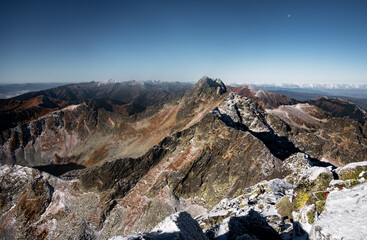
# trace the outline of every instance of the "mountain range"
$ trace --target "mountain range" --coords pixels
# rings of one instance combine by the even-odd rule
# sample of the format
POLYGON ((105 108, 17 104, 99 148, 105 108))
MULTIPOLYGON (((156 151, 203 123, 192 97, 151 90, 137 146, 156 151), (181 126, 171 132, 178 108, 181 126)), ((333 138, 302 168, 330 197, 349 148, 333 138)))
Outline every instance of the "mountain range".
MULTIPOLYGON (((314 100, 322 97, 335 98, 341 98, 349 100, 357 104, 366 110, 367 108, 367 85, 338 84, 306 84, 308 83, 300 84, 283 84, 279 83, 271 84, 260 84, 257 83, 250 85, 256 87, 273 92, 274 93, 282 94, 300 101, 306 101, 310 99, 314 100)), ((234 84, 234 86, 241 86, 244 84, 234 84)))
POLYGON ((303 101, 251 86, 227 86, 219 79, 203 77, 195 84, 175 82, 140 81, 69 84, 0 100, 0 238, 9 239, 268 239, 361 239, 367 234, 361 223, 355 227, 356 222, 362 221, 366 210, 367 134, 366 111, 349 100, 325 97, 303 101), (353 219, 355 209, 360 209, 357 219, 353 219))

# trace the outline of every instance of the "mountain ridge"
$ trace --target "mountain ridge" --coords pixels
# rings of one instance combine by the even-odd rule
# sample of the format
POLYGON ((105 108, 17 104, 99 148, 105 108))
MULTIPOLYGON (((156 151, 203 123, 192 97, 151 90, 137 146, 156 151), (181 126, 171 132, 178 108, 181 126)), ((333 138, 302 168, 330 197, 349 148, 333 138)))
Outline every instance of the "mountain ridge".
MULTIPOLYGON (((345 117, 334 117, 317 107, 306 103, 284 104, 268 97, 271 108, 260 103, 268 94, 247 97, 236 94, 220 80, 204 77, 184 92, 185 85, 177 91, 171 90, 171 95, 164 95, 155 103, 145 103, 146 110, 128 115, 115 110, 109 111, 100 106, 90 106, 84 101, 52 112, 29 122, 1 132, 0 160, 2 176, 0 183, 1 213, 16 224, 11 227, 0 219, 0 236, 27 236, 53 238, 75 236, 94 239, 99 239, 151 230, 168 216, 183 210, 193 215, 212 238, 220 237, 220 229, 231 228, 232 224, 246 230, 246 225, 240 222, 247 217, 223 221, 232 214, 219 215, 216 206, 227 206, 223 199, 236 199, 241 197, 247 206, 253 206, 257 213, 249 213, 248 219, 263 223, 261 204, 265 207, 278 205, 270 222, 270 228, 285 238, 289 232, 296 233, 297 224, 284 228, 288 223, 280 223, 278 215, 290 217, 288 200, 297 214, 310 214, 312 204, 316 204, 318 214, 322 214, 321 206, 327 201, 327 189, 336 177, 343 178, 343 189, 360 184, 364 176, 365 166, 351 163, 364 161, 367 154, 367 124, 345 117), (75 164, 79 168, 61 173, 57 178, 45 172, 50 164, 53 168, 59 164, 75 164), (293 193, 284 192, 281 198, 269 194, 275 183, 286 186, 292 185, 293 193), (12 192, 13 200, 8 198, 7 192, 12 192), (29 167, 37 167, 40 171, 29 167)), ((155 95, 141 91, 140 104, 155 95)), ((252 236, 259 236, 250 232, 240 232, 252 236)), ((302 217, 293 217, 303 224, 302 217)), ((109 83, 110 87, 117 83, 109 83)))

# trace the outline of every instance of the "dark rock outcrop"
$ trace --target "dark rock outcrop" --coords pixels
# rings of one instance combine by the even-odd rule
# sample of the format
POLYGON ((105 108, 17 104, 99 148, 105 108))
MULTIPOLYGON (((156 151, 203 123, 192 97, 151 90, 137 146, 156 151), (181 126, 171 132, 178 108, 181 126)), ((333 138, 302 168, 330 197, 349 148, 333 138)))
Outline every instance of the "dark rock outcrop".
POLYGON ((250 239, 269 240, 267 239, 282 240, 281 236, 274 230, 260 214, 253 210, 250 210, 247 215, 243 216, 236 217, 232 217, 219 225, 213 227, 206 230, 206 235, 211 239, 216 240, 225 239, 229 240, 246 239, 250 239), (220 231, 222 227, 227 231, 220 231))

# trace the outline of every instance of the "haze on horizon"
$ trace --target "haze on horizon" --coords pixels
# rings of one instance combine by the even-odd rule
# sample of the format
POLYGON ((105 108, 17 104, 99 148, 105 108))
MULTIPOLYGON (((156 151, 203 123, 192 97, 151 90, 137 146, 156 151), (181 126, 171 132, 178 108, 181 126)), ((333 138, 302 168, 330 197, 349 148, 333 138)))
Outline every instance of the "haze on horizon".
POLYGON ((367 0, 314 0, 292 1, 288 0, 200 1, 139 1, 65 0, 40 0, 26 1, 2 0, 0 4, 0 83, 101 81, 112 78, 120 81, 127 80, 195 81, 204 75, 221 78, 224 82, 251 83, 300 83, 367 84, 367 0))

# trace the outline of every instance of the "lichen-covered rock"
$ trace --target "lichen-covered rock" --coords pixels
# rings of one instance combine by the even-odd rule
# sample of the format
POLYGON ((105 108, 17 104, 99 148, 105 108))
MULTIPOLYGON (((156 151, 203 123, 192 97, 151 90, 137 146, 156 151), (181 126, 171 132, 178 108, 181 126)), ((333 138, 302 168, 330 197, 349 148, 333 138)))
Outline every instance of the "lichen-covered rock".
POLYGON ((293 220, 299 222, 303 229, 304 230, 309 233, 311 231, 312 225, 315 221, 317 217, 316 210, 316 208, 314 204, 310 205, 308 205, 301 208, 300 210, 296 211, 293 212, 293 220))
POLYGON ((312 167, 312 164, 307 154, 297 152, 286 159, 285 159, 283 163, 284 168, 286 168, 290 170, 290 174, 285 177, 284 180, 289 183, 296 185, 299 183, 300 178, 304 177, 303 176, 304 171, 305 172, 312 167))
POLYGON ((367 179, 367 162, 359 162, 355 163, 351 163, 341 168, 337 168, 336 172, 341 180, 353 179, 355 180, 360 179, 362 178, 367 179))
POLYGON ((287 196, 284 196, 283 198, 276 203, 275 207, 280 216, 285 217, 289 218, 287 219, 292 219, 292 213, 293 207, 287 196))
POLYGON ((267 181, 263 181, 248 188, 244 189, 243 194, 233 199, 224 199, 218 204, 207 214, 201 215, 196 218, 202 228, 208 230, 208 233, 215 234, 221 229, 226 229, 226 225, 231 217, 237 217, 246 216, 249 211, 253 211, 260 215, 277 233, 283 236, 284 234, 284 239, 288 239, 287 236, 291 236, 293 233, 293 225, 290 220, 292 217, 292 206, 289 199, 291 199, 292 194, 288 191, 285 192, 284 198, 282 198, 269 189, 269 185, 267 181))
POLYGON ((328 168, 316 167, 312 167, 305 172, 301 177, 296 188, 294 189, 294 193, 292 202, 293 208, 296 212, 297 211, 301 210, 305 205, 309 205, 314 204, 318 201, 324 201, 327 196, 327 190, 329 186, 329 183, 333 180, 333 176, 331 172, 328 168))

